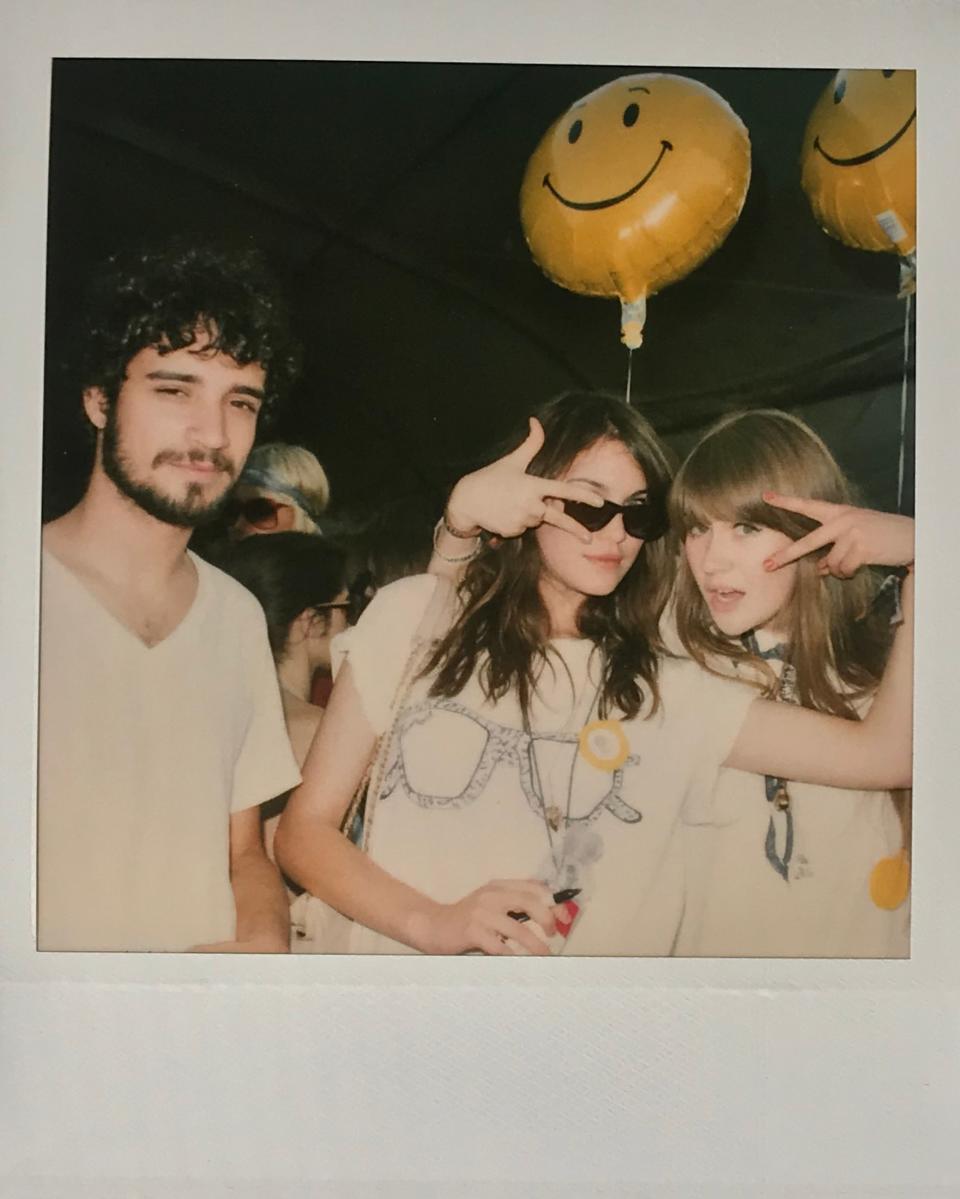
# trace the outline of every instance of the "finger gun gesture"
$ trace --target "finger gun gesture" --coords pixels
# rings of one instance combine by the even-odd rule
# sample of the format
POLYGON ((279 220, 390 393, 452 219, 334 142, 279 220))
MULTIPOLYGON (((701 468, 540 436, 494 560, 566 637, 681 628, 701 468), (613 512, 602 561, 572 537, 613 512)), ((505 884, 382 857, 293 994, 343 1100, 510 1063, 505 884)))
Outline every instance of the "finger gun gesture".
POLYGON ((474 536, 482 530, 500 537, 517 537, 530 528, 547 523, 566 530, 582 541, 589 543, 593 535, 564 512, 561 501, 570 500, 601 507, 604 499, 592 488, 583 484, 543 478, 526 472, 544 443, 544 431, 537 418, 530 418, 530 429, 527 437, 516 449, 487 466, 465 476, 455 485, 446 509, 445 522, 448 530, 462 537, 474 536))

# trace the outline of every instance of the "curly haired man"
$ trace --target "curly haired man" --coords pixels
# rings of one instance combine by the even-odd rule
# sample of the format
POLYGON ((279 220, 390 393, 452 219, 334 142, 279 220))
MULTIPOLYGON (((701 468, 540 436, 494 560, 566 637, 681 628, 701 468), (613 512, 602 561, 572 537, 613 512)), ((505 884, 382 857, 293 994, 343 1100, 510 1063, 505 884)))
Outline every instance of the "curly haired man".
POLYGON ((258 427, 282 398, 296 372, 297 356, 280 299, 257 256, 180 243, 110 259, 90 288, 79 345, 81 400, 96 439, 93 469, 81 502, 43 529, 38 824, 38 944, 41 949, 283 951, 288 947, 288 912, 281 880, 262 849, 259 805, 299 781, 285 731, 262 612, 250 593, 186 549, 193 528, 217 513, 242 469, 258 427))

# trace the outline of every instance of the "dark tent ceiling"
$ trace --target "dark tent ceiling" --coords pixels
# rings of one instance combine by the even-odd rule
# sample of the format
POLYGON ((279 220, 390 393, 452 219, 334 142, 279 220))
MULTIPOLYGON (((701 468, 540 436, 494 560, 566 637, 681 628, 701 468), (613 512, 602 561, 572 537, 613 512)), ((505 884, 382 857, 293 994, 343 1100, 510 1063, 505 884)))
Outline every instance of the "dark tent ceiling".
MULTIPOLYGON (((264 248, 289 287, 308 358, 304 381, 277 435, 310 446, 327 466, 339 505, 359 509, 406 500, 432 512, 452 479, 543 398, 568 387, 624 388, 628 355, 619 342, 617 303, 574 295, 549 282, 530 259, 520 228, 516 196, 526 162, 546 128, 571 102, 609 80, 633 71, 668 70, 700 80, 721 93, 748 126, 752 144, 752 180, 742 216, 725 244, 695 272, 650 301, 644 346, 633 358, 633 400, 682 451, 708 420, 729 408, 770 404, 795 408, 821 431, 875 504, 896 504, 905 306, 898 298, 896 258, 847 249, 819 231, 800 188, 798 157, 806 117, 832 73, 826 70, 310 62, 59 60, 54 64, 48 259, 48 403, 45 439, 45 511, 49 517, 76 498, 87 467, 68 413, 79 399, 54 370, 89 267, 122 242, 177 231, 252 238, 264 248)), ((912 503, 912 444, 908 427, 905 508, 912 503)))

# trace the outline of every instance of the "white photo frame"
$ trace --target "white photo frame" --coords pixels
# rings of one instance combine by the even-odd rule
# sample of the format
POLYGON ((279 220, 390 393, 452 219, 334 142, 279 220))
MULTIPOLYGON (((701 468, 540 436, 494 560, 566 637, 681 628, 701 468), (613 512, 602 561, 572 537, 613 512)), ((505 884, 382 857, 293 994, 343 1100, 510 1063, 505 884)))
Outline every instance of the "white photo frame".
POLYGON ((960 275, 953 222, 956 205, 957 21, 951 8, 929 0, 851 5, 748 2, 704 8, 697 0, 655 3, 428 3, 255 3, 25 4, 15 1, 4 48, 0 224, 6 274, 3 302, 6 363, 0 491, 4 580, 0 585, 6 713, 2 728, 4 869, 0 875, 5 1124, 0 1193, 21 1196, 248 1194, 386 1194, 917 1195, 960 1184, 960 1138, 956 1137, 956 1018, 960 819, 953 796, 960 758, 951 698, 957 663, 952 503, 960 425, 954 280, 960 275), (410 58, 488 61, 650 61, 769 66, 916 66, 921 240, 917 362, 918 643, 912 959, 908 962, 401 959, 292 957, 288 959, 35 953, 32 930, 40 454, 50 62, 54 56, 410 58))

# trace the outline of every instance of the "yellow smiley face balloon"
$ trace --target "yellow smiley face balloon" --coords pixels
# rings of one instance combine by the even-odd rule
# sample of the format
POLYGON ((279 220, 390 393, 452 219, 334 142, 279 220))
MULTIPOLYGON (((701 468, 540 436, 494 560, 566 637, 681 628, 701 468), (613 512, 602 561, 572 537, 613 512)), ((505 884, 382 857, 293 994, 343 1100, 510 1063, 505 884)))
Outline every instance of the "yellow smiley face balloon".
POLYGON ((912 70, 841 70, 820 97, 812 113, 804 135, 801 182, 817 221, 826 232, 849 246, 865 250, 894 252, 905 258, 916 249, 916 119, 915 74, 912 70))
POLYGON ((527 166, 520 194, 521 221, 531 253, 546 275, 563 287, 582 294, 620 298, 623 308, 622 337, 633 348, 641 342, 646 298, 689 273, 723 242, 741 212, 750 178, 750 145, 747 129, 726 102, 705 84, 670 74, 652 73, 621 77, 580 99, 548 129, 527 166))

